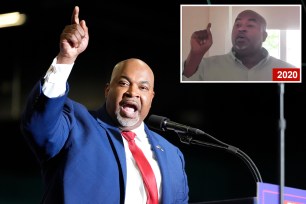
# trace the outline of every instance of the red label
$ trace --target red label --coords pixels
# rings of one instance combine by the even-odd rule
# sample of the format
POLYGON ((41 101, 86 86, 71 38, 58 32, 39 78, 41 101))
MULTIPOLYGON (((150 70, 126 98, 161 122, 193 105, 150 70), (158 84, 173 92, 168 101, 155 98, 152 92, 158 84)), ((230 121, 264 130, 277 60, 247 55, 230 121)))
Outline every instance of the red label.
POLYGON ((273 68, 272 71, 272 80, 275 81, 300 81, 301 78, 300 73, 300 68, 273 68))

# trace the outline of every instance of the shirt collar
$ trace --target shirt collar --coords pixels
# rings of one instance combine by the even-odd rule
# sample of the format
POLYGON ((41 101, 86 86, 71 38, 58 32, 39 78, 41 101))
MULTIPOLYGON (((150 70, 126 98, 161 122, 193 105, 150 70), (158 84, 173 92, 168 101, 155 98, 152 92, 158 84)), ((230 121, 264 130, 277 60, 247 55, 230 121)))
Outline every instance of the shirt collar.
POLYGON ((136 128, 132 130, 131 131, 135 133, 137 138, 144 138, 142 137, 146 136, 146 134, 144 128, 144 122, 142 122, 139 127, 136 128))
MULTIPOLYGON (((261 49, 262 53, 265 58, 269 57, 269 53, 263 46, 261 49)), ((233 48, 232 48, 230 52, 230 54, 236 58, 236 53, 233 48)))
MULTIPOLYGON (((258 64, 260 63, 268 60, 270 56, 268 51, 267 51, 263 46, 261 50, 264 57, 258 64)), ((236 53, 233 48, 232 48, 230 52, 227 54, 230 55, 231 58, 237 62, 242 63, 241 60, 240 60, 236 57, 236 53)))

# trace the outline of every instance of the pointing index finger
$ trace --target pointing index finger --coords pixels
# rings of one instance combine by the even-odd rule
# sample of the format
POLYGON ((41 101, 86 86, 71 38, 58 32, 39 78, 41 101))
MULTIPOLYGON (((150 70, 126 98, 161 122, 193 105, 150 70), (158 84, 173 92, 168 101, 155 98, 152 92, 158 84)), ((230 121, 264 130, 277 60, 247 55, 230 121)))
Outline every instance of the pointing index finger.
POLYGON ((74 8, 71 20, 72 25, 73 24, 79 24, 79 7, 78 6, 74 6, 76 7, 74 8))

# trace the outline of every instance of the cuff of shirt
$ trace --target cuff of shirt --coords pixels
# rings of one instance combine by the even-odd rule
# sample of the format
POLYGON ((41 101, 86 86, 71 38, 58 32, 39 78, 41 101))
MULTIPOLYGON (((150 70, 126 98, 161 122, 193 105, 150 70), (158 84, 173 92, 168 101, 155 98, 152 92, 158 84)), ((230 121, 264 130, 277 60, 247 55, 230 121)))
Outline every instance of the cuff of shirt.
POLYGON ((66 84, 71 71, 74 64, 57 64, 57 60, 55 57, 45 76, 44 77, 45 80, 42 89, 43 93, 48 97, 52 98, 61 96, 65 94, 66 88, 66 84))

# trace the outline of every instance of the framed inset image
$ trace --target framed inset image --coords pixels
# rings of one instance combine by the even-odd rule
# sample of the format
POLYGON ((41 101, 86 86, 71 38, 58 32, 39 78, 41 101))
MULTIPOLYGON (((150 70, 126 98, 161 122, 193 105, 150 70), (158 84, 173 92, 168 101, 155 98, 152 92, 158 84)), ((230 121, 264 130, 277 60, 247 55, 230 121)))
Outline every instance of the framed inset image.
POLYGON ((292 83, 301 83, 302 74, 301 45, 301 5, 181 5, 181 39, 181 55, 180 60, 181 83, 222 82, 279 83, 281 82, 292 83))

